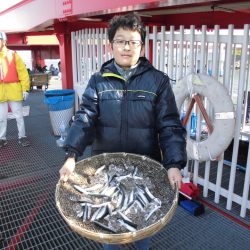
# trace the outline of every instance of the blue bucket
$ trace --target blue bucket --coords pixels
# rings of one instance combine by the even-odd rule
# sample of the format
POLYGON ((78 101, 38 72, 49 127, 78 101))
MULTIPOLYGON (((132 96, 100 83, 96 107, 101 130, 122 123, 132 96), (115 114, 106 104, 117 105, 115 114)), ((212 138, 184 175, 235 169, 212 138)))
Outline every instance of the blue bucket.
POLYGON ((49 111, 56 111, 65 110, 73 107, 74 106, 75 92, 74 90, 49 90, 45 92, 44 103, 48 105, 49 111))
MULTIPOLYGON (((196 134, 197 124, 197 116, 196 114, 192 112, 191 115, 191 120, 190 129, 191 135, 192 135, 196 134)), ((186 112, 182 112, 181 117, 181 119, 182 123, 185 118, 186 114, 186 112)), ((186 126, 185 127, 186 129, 186 126)))

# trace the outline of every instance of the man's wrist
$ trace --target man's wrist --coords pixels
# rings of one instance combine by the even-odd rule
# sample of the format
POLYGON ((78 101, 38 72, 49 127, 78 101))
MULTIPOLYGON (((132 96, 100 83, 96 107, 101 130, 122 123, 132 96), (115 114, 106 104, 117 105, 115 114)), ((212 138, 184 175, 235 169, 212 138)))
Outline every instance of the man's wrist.
POLYGON ((76 162, 77 160, 78 155, 74 152, 70 151, 69 151, 67 153, 66 151, 65 157, 65 161, 70 158, 73 158, 76 162))
POLYGON ((179 165, 177 164, 172 164, 170 165, 169 165, 166 167, 167 169, 168 170, 172 168, 176 168, 180 170, 183 168, 179 165))

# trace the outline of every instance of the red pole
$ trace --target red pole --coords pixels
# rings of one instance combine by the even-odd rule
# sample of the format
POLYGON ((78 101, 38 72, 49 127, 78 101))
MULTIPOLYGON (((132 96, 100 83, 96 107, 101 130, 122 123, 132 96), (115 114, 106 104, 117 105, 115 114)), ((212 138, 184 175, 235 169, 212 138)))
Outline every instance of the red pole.
POLYGON ((62 83, 62 88, 65 89, 73 89, 73 80, 72 65, 72 61, 71 42, 71 35, 69 34, 57 34, 57 37, 59 41, 59 50, 61 63, 62 83))

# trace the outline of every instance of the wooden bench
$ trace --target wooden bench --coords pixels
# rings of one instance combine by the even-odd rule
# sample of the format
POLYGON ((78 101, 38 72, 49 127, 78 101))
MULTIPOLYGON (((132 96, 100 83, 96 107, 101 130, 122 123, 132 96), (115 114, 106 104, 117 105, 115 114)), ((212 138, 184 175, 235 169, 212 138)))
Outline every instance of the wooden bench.
POLYGON ((51 77, 51 72, 49 73, 36 73, 30 74, 30 91, 33 90, 34 85, 35 87, 36 85, 37 89, 42 89, 43 86, 45 86, 45 91, 48 87, 49 81, 51 77))

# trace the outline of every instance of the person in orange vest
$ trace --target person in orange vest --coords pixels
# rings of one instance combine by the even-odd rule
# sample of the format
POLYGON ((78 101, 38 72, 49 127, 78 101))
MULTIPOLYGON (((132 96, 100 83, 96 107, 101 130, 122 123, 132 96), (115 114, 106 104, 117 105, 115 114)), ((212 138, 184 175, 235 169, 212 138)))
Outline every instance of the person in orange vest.
POLYGON ((13 50, 9 50, 6 46, 7 41, 7 37, 4 32, 0 32, 0 111, 0 148, 7 145, 6 134, 7 130, 7 126, 8 106, 9 105, 16 120, 17 124, 18 132, 19 144, 25 147, 31 145, 26 136, 22 105, 22 101, 27 99, 29 94, 28 92, 30 88, 30 82, 28 72, 25 65, 23 61, 17 53, 13 50))

